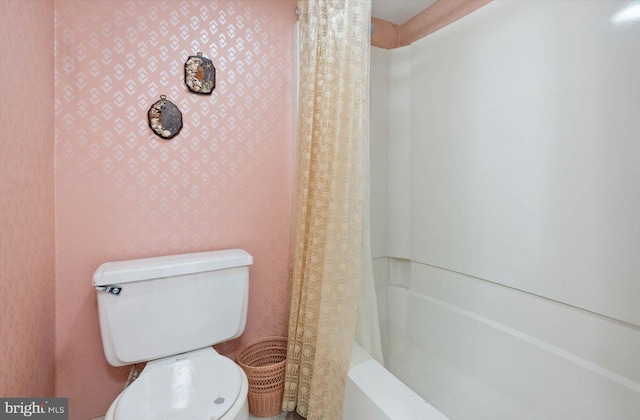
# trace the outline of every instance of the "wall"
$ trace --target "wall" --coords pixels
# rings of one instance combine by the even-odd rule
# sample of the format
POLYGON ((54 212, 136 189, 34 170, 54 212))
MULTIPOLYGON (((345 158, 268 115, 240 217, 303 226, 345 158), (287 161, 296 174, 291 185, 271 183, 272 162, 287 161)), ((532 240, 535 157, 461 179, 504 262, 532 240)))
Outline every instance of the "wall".
POLYGON ((54 338, 54 228, 53 163, 54 117, 52 112, 54 100, 53 65, 54 1, 34 1, 2 0, 0 4, 0 124, 0 226, 0 396, 27 396, 40 397, 53 396, 55 383, 54 338))
POLYGON ((393 49, 409 45, 461 18, 487 4, 493 0, 423 0, 426 8, 401 26, 385 20, 373 17, 372 20, 375 30, 371 37, 371 45, 382 49, 393 49))
POLYGON ((495 2, 408 47, 388 51, 387 156, 386 257, 379 257, 378 278, 389 278, 383 295, 388 304, 385 316, 387 368, 452 419, 610 419, 633 419, 640 411, 640 371, 636 356, 640 353, 640 266, 637 257, 640 253, 640 196, 637 191, 640 128, 636 118, 639 113, 640 25, 619 23, 614 16, 629 2, 495 2))
POLYGON ((95 291, 91 284, 93 272, 102 262, 159 255, 215 249, 244 248, 254 256, 250 282, 250 302, 247 327, 242 338, 217 348, 232 356, 241 343, 264 335, 286 334, 288 310, 288 267, 291 179, 292 94, 291 33, 295 17, 293 1, 60 1, 56 2, 56 223, 57 235, 56 290, 57 395, 70 397, 72 419, 85 419, 102 415, 122 388, 129 368, 111 368, 104 359, 99 332, 95 291), (216 89, 210 97, 188 94, 183 79, 183 62, 199 50, 212 59, 217 71, 216 89), (169 142, 154 135, 148 127, 147 110, 164 93, 183 113, 184 129, 169 142))

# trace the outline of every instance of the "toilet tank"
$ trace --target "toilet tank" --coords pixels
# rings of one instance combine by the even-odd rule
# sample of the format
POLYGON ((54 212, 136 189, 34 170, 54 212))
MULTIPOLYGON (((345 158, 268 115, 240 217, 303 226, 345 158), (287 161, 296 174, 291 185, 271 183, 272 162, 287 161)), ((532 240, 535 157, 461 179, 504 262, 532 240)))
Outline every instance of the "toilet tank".
POLYGON ((241 335, 245 328, 248 300, 249 265, 253 263, 253 257, 244 250, 234 249, 103 263, 93 275, 93 283, 96 288, 101 333, 105 357, 112 366, 121 366, 174 355, 206 347, 235 338, 241 335))

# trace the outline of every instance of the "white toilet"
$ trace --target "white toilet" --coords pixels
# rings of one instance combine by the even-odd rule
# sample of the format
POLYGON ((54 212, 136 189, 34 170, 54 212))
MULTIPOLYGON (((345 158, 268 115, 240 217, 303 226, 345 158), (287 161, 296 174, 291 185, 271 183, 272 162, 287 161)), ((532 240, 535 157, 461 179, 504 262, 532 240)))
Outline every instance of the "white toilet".
POLYGON ((105 420, 154 420, 167 419, 245 420, 249 417, 247 400, 248 382, 243 370, 227 357, 218 354, 211 346, 240 336, 245 328, 248 301, 249 266, 253 263, 252 256, 243 250, 224 250, 106 263, 101 265, 94 274, 93 283, 97 290, 100 325, 105 358, 113 367, 148 362, 138 378, 117 397, 108 410, 105 420))

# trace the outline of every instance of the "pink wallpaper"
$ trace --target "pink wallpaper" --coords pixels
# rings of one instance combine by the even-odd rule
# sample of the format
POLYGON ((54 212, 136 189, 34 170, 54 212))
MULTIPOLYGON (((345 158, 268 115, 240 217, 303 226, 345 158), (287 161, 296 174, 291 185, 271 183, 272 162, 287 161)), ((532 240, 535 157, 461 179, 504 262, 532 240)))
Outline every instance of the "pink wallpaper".
POLYGON ((54 319, 54 231, 53 166, 54 116, 52 111, 54 101, 53 68, 54 5, 52 0, 41 1, 1 0, 0 5, 0 159, 0 396, 27 396, 42 397, 54 395, 54 319))
POLYGON ((291 192, 292 80, 291 43, 295 1, 212 1, 83 1, 57 0, 56 5, 56 69, 55 84, 56 148, 55 152, 56 234, 56 295, 57 395, 70 397, 71 418, 84 420, 104 414, 110 403, 121 390, 129 368, 111 368, 104 359, 99 332, 95 291, 90 278, 99 264, 106 261, 207 250, 243 247, 255 257, 250 280, 250 303, 247 328, 242 338, 218 347, 221 352, 232 355, 241 343, 266 335, 286 334, 289 298, 288 270, 291 192), (148 129, 147 110, 164 93, 183 113, 184 128, 176 138, 165 142, 148 129), (183 62, 198 51, 212 59, 217 70, 216 88, 211 96, 189 94, 183 80, 183 62))

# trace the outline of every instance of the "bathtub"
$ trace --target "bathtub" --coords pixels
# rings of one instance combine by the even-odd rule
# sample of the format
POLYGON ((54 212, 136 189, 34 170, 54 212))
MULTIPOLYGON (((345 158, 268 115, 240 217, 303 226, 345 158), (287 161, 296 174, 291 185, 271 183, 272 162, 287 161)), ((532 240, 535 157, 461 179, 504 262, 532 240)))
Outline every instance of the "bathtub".
POLYGON ((448 420, 448 418, 405 385, 368 354, 358 345, 354 344, 351 361, 345 392, 343 420, 448 420))

